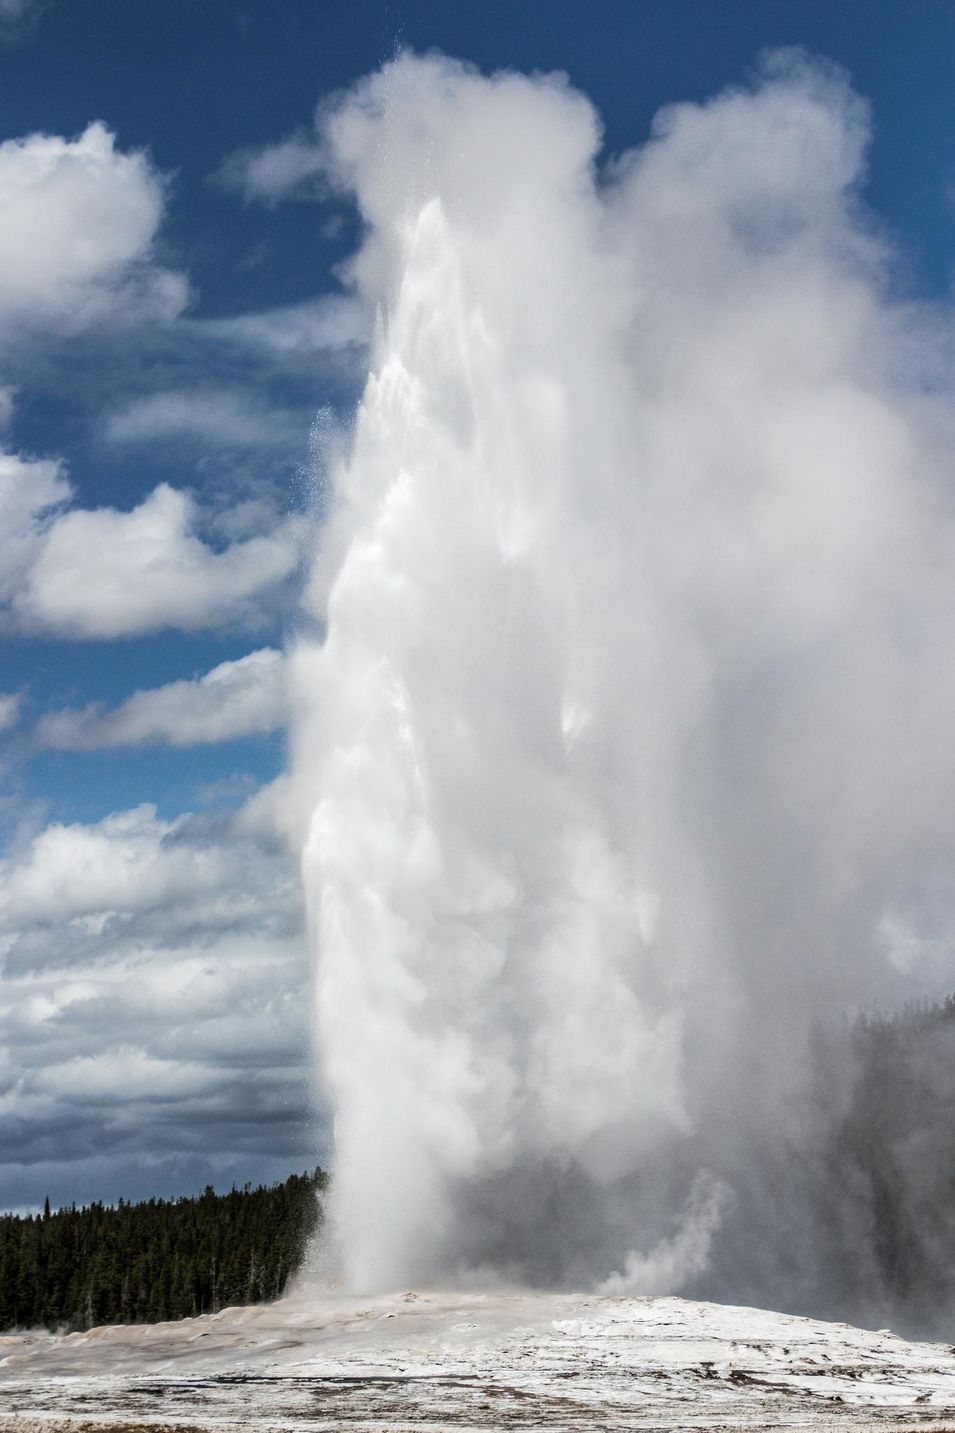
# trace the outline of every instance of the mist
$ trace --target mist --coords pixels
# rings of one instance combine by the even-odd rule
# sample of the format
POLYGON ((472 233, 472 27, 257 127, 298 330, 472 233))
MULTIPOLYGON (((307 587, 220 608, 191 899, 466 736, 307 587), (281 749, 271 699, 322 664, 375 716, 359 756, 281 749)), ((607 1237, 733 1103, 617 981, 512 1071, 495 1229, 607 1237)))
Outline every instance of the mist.
POLYGON ((323 107, 317 141, 325 183, 355 197, 365 232, 343 278, 378 316, 369 374, 347 448, 331 471, 329 507, 304 600, 318 636, 300 638, 291 657, 294 704, 290 796, 315 956, 316 1043, 323 1089, 335 1114, 335 1162, 329 1215, 339 1276, 352 1290, 515 1283, 630 1293, 677 1292, 814 1311, 882 1312, 881 1291, 853 1304, 830 1258, 838 1230, 856 1229, 863 1261, 865 1191, 834 1186, 826 1160, 858 1075, 851 1042, 838 1034, 855 1012, 942 990, 951 972, 955 660, 952 359, 947 316, 905 293, 905 264, 861 198, 871 117, 844 74, 790 51, 768 57, 750 84, 659 113, 647 142, 622 155, 603 155, 599 115, 562 76, 487 75, 440 56, 404 55, 323 107))

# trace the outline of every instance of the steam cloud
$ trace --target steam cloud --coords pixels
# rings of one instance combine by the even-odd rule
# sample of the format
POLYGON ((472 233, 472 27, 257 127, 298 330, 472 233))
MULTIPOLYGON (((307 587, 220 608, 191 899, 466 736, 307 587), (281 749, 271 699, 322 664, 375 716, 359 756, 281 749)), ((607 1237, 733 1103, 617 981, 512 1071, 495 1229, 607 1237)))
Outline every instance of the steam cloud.
POLYGON ((599 166, 600 124, 591 104, 559 77, 485 76, 444 58, 403 56, 332 103, 320 118, 316 165, 355 198, 368 228, 349 277, 380 316, 371 370, 306 597, 325 637, 301 641, 292 659, 296 711, 293 782, 317 972, 318 1047, 337 1119, 333 1213, 345 1280, 362 1290, 467 1278, 727 1294, 779 1304, 798 1302, 817 1247, 792 1150, 811 1151, 813 1039, 829 1017, 884 997, 913 948, 943 928, 951 912, 955 603, 952 364, 941 323, 893 290, 893 254, 857 198, 868 135, 868 109, 834 69, 791 53, 770 57, 753 86, 661 112, 645 145, 599 166))

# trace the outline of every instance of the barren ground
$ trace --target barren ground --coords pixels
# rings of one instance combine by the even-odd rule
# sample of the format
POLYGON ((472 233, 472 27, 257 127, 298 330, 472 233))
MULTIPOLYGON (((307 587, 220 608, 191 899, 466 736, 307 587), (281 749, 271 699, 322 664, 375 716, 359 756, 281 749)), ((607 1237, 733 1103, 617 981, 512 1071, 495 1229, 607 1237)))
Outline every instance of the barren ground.
POLYGON ((893 1336, 767 1312, 664 1298, 628 1298, 520 1293, 418 1293, 363 1299, 299 1293, 278 1303, 161 1325, 100 1328, 66 1336, 31 1333, 0 1336, 0 1430, 41 1433, 135 1430, 309 1430, 506 1429, 602 1430, 949 1429, 955 1433, 955 1350, 945 1345, 912 1343, 893 1336))

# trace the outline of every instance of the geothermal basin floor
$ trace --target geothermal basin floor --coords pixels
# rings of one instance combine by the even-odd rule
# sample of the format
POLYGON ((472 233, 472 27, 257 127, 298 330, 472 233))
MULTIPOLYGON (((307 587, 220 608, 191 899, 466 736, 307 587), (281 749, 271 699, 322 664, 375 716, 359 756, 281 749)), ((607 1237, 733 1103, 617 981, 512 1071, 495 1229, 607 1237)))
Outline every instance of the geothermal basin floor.
POLYGON ((661 1297, 634 1298, 526 1293, 413 1293, 363 1299, 301 1291, 278 1302, 159 1325, 109 1326, 64 1336, 35 1333, 0 1335, 0 1433, 88 1433, 155 1430, 365 1430, 598 1430, 955 1429, 955 1350, 945 1345, 910 1342, 892 1335, 763 1311, 661 1297))

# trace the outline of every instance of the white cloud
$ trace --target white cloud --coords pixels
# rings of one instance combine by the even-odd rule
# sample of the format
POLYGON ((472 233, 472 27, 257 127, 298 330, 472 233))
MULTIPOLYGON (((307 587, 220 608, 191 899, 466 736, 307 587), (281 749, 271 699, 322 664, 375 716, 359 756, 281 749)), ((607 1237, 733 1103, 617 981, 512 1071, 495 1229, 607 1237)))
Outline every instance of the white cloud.
POLYGON ((291 863, 280 849, 274 824, 223 819, 214 821, 187 813, 172 819, 161 819, 154 805, 146 804, 109 814, 93 824, 50 822, 0 862, 0 956, 19 950, 15 965, 35 965, 35 945, 23 938, 34 928, 46 931, 59 924, 61 945, 44 951, 39 963, 71 962, 68 946, 93 947, 105 959, 137 929, 140 937, 174 944, 185 932, 190 939, 221 930, 243 930, 248 936, 289 934, 298 924, 298 889, 291 863))
POLYGON ((93 123, 75 139, 37 134, 0 143, 0 204, 5 218, 0 233, 0 318, 73 330, 108 315, 115 318, 144 312, 170 318, 181 310, 188 294, 184 277, 156 265, 151 250, 164 210, 164 184, 143 152, 123 153, 115 148, 115 137, 103 123, 93 123))
POLYGON ((236 812, 232 821, 233 829, 237 832, 261 838, 278 835, 287 835, 290 829, 289 809, 290 805, 289 794, 290 777, 284 774, 264 786, 259 787, 236 812))
POLYGON ((265 534, 233 542, 217 552, 195 534, 202 514, 190 496, 161 484, 131 511, 67 508, 72 492, 61 463, 0 451, 0 608, 8 627, 83 638, 120 637, 171 627, 194 630, 231 622, 255 624, 261 600, 290 574, 298 557, 292 527, 269 522, 265 534))
POLYGON ((127 1194, 141 1161, 151 1161, 185 1190, 221 1169, 270 1171, 302 1156, 307 1083, 306 964, 300 929, 299 893, 291 862, 272 834, 190 816, 163 821, 148 805, 88 825, 52 823, 0 864, 0 958, 5 960, 0 1005, 0 1141, 13 1155, 2 1169, 3 1188, 30 1187, 50 1160, 67 1183, 99 1151, 98 1196, 127 1194))
MULTIPOLYGON (((59 749, 84 750, 115 746, 137 746, 160 742, 180 747, 272 731, 284 724, 287 707, 283 654, 273 649, 262 649, 237 660, 222 663, 198 679, 178 681, 152 690, 137 691, 112 712, 95 707, 51 713, 40 722, 37 735, 45 745, 59 749)), ((0 697, 0 719, 2 723, 2 701, 0 697)))
POLYGON ((0 862, 0 927, 31 921, 46 922, 153 908, 174 897, 193 900, 222 886, 226 874, 219 849, 175 840, 181 823, 160 821, 153 806, 147 804, 111 815, 94 825, 53 823, 35 836, 19 859, 0 862))
POLYGON ((44 510, 63 494, 56 465, 46 465, 39 508, 13 514, 21 524, 7 544, 22 583, 13 603, 15 614, 25 626, 84 639, 138 634, 170 626, 194 630, 229 621, 252 621, 258 613, 254 600, 289 576, 297 557, 290 531, 284 527, 215 552, 194 533, 199 514, 191 497, 162 483, 129 513, 107 508, 62 513, 38 536, 44 510))
POLYGON ((71 489, 60 464, 53 460, 33 460, 7 452, 0 452, 0 607, 7 606, 21 589, 40 554, 43 543, 58 510, 69 500, 71 489))
POLYGON ((35 1091, 52 1095, 67 1104, 104 1100, 113 1103, 119 1090, 125 1099, 164 1103, 204 1095, 227 1080, 229 1073, 196 1063, 159 1059, 136 1046, 122 1045, 115 1049, 86 1056, 78 1056, 38 1072, 32 1083, 35 1091))
POLYGON ((273 203, 312 184, 322 175, 323 161, 314 139, 306 133, 299 133, 283 141, 258 149, 241 150, 226 158, 216 177, 219 181, 242 192, 247 202, 258 201, 273 203))
POLYGON ((364 345, 368 342, 370 327, 369 310, 356 299, 347 295, 331 295, 295 304, 218 320, 184 320, 191 330, 203 336, 250 348, 281 354, 304 354, 364 345))
MULTIPOLYGON (((290 524, 278 521, 260 492, 225 511, 201 510, 191 497, 162 484, 127 512, 76 507, 64 470, 59 461, 0 451, 0 621, 5 628, 83 638, 134 635, 171 626, 194 630, 225 623, 256 624, 261 599, 290 575, 298 558, 290 524)), ((15 358, 20 342, 74 334, 86 326, 175 318, 186 300, 185 280, 156 263, 155 242, 164 211, 165 183, 144 152, 123 153, 106 125, 94 122, 75 138, 37 134, 0 143, 0 341, 15 358)), ((228 452, 250 451, 260 460, 275 453, 304 458, 308 442, 308 416, 270 405, 248 388, 193 388, 142 396, 108 417, 104 432, 115 443, 170 441, 228 452)), ((253 315, 248 336, 230 340, 266 349, 274 327, 273 348, 297 341, 279 337, 295 322, 289 313, 281 321, 253 315)), ((0 428, 8 426, 13 414, 15 389, 1 385, 0 428)), ((176 342, 186 343, 187 328, 176 327, 176 342)), ((329 315, 330 331, 345 319, 329 315)))
POLYGON ((105 436, 114 443, 138 443, 174 439, 213 445, 220 449, 267 448, 303 442, 303 424, 300 416, 283 409, 270 408, 253 394, 229 390, 165 391, 139 398, 108 415, 105 425, 105 436))
POLYGON ((0 731, 7 730, 17 723, 21 702, 21 695, 17 693, 0 693, 0 731))

